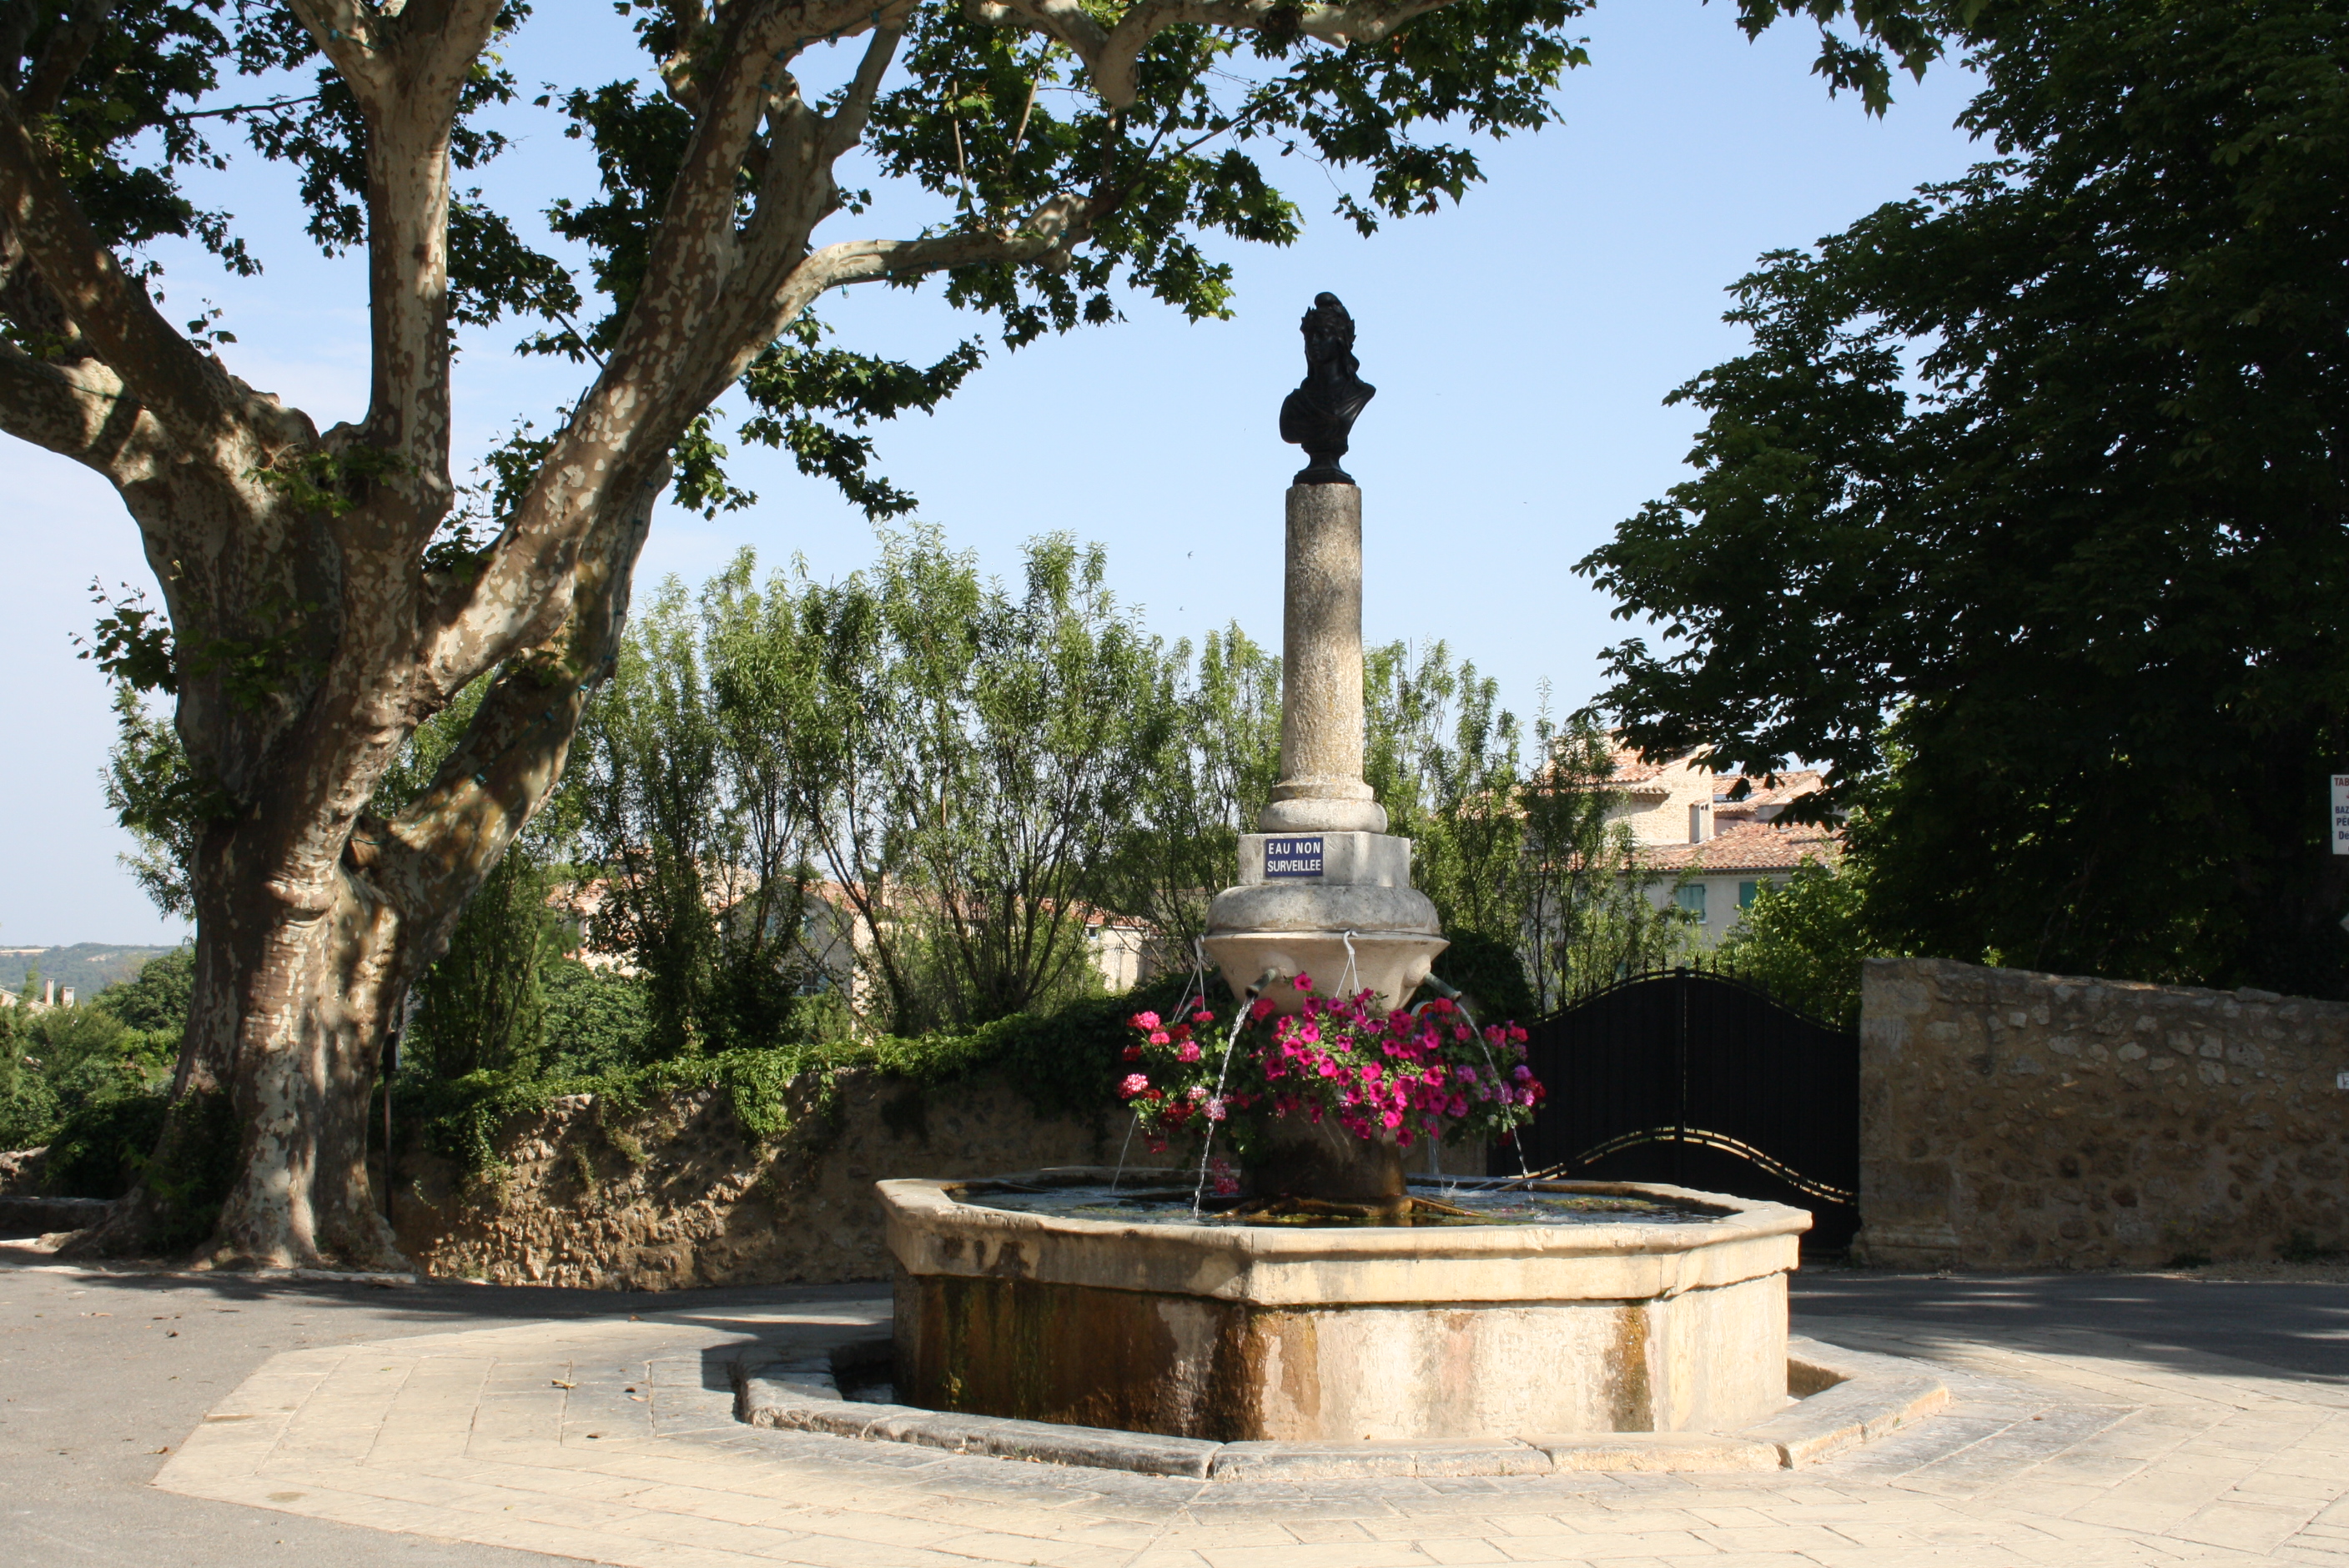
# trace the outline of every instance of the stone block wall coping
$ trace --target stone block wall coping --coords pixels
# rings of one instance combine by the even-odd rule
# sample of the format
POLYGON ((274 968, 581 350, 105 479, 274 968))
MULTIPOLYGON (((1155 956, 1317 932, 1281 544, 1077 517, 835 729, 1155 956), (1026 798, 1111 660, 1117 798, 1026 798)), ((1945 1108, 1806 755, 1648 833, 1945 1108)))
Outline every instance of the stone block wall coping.
MULTIPOLYGON (((911 1274, 1031 1279, 1040 1283, 1182 1294, 1265 1305, 1649 1299, 1790 1271, 1812 1217, 1799 1209, 1658 1184, 1544 1181, 1541 1191, 1685 1199, 1721 1212, 1703 1223, 1326 1228, 1267 1225, 1133 1224, 987 1208, 957 1197, 979 1182, 894 1180, 875 1183, 887 1215, 887 1246, 911 1274)), ((1114 1174, 1106 1168, 1067 1167, 995 1179, 1037 1185, 1105 1182, 1114 1174)), ((1124 1178, 1139 1186, 1186 1181, 1186 1172, 1128 1170, 1124 1178)))
POLYGON ((750 1425, 998 1457, 1202 1480, 1298 1480, 1389 1476, 1455 1477, 1593 1471, 1712 1472, 1800 1469, 1934 1414, 1948 1402, 1948 1388, 1926 1364, 1795 1337, 1788 1340, 1789 1405, 1784 1412, 1733 1432, 1528 1434, 1496 1438, 1347 1442, 1217 1442, 1203 1439, 945 1412, 843 1398, 843 1382, 855 1387, 888 1363, 888 1338, 851 1340, 812 1356, 751 1346, 733 1364, 737 1418, 750 1425))

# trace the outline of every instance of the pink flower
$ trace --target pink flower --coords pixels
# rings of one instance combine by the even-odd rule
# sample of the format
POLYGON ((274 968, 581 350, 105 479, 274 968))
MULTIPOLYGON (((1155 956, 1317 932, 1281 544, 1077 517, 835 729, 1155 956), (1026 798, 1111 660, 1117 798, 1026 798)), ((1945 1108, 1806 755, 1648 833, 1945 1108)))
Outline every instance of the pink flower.
POLYGON ((1301 992, 1309 991, 1312 986, 1312 982, 1309 975, 1300 974, 1293 978, 1292 983, 1295 989, 1301 992))
POLYGON ((1206 1025, 1212 1024, 1215 1020, 1215 1016, 1211 1011, 1201 1010, 1192 1015, 1192 1022, 1196 1025, 1206 1025))
POLYGON ((1200 1047, 1195 1043, 1186 1041, 1179 1048, 1176 1054, 1179 1060, 1185 1063, 1197 1062, 1201 1057, 1200 1047))
POLYGON ((1167 1032, 1162 1029, 1154 1029, 1148 1035, 1148 1044, 1163 1047, 1170 1042, 1170 1037, 1167 1032))
POLYGON ((1520 1084, 1529 1081, 1533 1076, 1528 1067, 1523 1065, 1519 1065, 1511 1069, 1511 1077, 1520 1084))
POLYGON ((1150 1088, 1148 1078, 1143 1074, 1129 1074, 1121 1083, 1119 1092, 1123 1098, 1131 1099, 1146 1091, 1150 1088))
POLYGON ((1250 1015, 1252 1021, 1260 1022, 1274 1012, 1275 1005, 1268 998, 1259 997, 1251 1006, 1250 1015))
POLYGON ((1204 1085, 1195 1085, 1187 1092, 1187 1098, 1194 1102, 1206 1100, 1209 1095, 1209 1091, 1204 1085))
POLYGON ((1156 1030, 1162 1026, 1160 1016, 1154 1011, 1145 1011, 1134 1015, 1130 1021, 1133 1026, 1145 1030, 1156 1030))

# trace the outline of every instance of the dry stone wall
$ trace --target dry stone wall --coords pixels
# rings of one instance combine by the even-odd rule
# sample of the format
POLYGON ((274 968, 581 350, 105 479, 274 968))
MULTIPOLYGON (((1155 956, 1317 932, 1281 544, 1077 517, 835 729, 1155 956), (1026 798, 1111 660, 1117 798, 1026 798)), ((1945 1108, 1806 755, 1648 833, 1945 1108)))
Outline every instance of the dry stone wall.
POLYGON ((1861 1229, 1854 1253, 1877 1265, 1999 1268, 2163 1265, 2184 1256, 2260 1259, 2298 1247, 2349 1248, 2349 1095, 2335 1081, 2349 1067, 2349 1006, 2247 990, 2230 993, 2054 975, 1932 960, 1875 960, 1865 966, 1861 1033, 1861 1229))
POLYGON ((565 1097, 500 1130, 497 1165, 471 1175, 433 1156, 409 1150, 395 1178, 393 1213, 400 1244, 419 1269, 433 1275, 524 1284, 631 1289, 885 1279, 890 1271, 873 1182, 885 1177, 966 1177, 1116 1159, 1109 1124, 1038 1117, 1019 1095, 998 1082, 962 1083, 929 1090, 861 1072, 840 1081, 827 1100, 797 1085, 791 1131, 763 1147, 746 1138, 726 1095, 710 1088, 686 1092, 626 1115, 587 1095, 565 1097))

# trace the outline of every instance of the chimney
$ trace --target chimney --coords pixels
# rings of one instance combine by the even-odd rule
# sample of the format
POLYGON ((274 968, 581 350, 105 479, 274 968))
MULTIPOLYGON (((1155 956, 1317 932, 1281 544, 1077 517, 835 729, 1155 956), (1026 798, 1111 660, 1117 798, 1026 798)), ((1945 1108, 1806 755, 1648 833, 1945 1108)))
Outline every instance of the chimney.
POLYGON ((1712 806, 1708 803, 1692 803, 1689 807, 1689 842, 1701 843, 1707 841, 1712 835, 1712 806))
POLYGON ((54 980, 44 981, 44 1006, 55 1006, 57 986, 54 980))
POLYGON ((63 987, 61 995, 61 1006, 66 1008, 72 1008, 75 1005, 75 989, 70 986, 63 987))

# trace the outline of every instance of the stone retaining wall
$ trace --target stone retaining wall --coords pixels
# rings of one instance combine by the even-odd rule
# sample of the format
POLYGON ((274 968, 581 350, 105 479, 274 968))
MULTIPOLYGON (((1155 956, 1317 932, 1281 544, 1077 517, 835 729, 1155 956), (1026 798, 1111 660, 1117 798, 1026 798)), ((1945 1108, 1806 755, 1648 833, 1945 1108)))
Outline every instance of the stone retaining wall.
POLYGON ((2159 1266, 2187 1256, 2257 1259, 2298 1247, 2349 1248, 2349 1095, 2335 1081, 2349 1067, 2349 1004, 2054 975, 1931 960, 1874 960, 1865 966, 1861 1033, 1861 1227, 1854 1255, 1882 1266, 2048 1267, 2159 1266))
POLYGON ((1017 1171, 1046 1165, 1114 1161, 1124 1126, 1039 1118, 1018 1093, 991 1081, 927 1090, 859 1072, 839 1084, 828 1109, 817 1109, 812 1093, 797 1095, 792 1130, 776 1144, 760 1148, 745 1138, 725 1094, 708 1089, 681 1093, 636 1115, 613 1116, 591 1096, 569 1096, 504 1128, 496 1141, 502 1165, 469 1178, 445 1161, 411 1151, 404 1156, 395 1184, 394 1219, 401 1246, 422 1273, 496 1282, 626 1289, 885 1279, 889 1272, 874 1181, 892 1176, 961 1177, 1017 1171))

